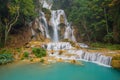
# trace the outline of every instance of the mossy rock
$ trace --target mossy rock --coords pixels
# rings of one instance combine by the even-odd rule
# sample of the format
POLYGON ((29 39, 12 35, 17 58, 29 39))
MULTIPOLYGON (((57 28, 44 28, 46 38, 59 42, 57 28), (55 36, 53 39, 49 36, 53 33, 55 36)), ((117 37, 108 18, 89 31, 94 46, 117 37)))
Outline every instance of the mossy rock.
POLYGON ((51 17, 51 13, 49 9, 43 8, 42 9, 42 10, 45 14, 46 19, 47 17, 47 21, 49 21, 51 17))
POLYGON ((111 64, 113 68, 120 69, 120 60, 112 60, 111 64))

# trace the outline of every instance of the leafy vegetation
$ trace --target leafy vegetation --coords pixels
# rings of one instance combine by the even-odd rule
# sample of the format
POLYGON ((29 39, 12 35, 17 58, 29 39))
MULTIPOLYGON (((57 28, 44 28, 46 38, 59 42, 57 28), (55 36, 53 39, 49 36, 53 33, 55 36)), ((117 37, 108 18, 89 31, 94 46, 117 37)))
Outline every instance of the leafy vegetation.
POLYGON ((39 58, 47 56, 46 55, 46 50, 42 48, 33 48, 32 51, 35 55, 35 56, 39 58))
POLYGON ((77 35, 81 35, 78 37, 81 37, 82 41, 97 42, 115 43, 120 43, 120 11, 120 0, 61 0, 54 0, 54 2, 53 9, 57 9, 59 8, 64 9, 67 14, 68 19, 72 22, 73 26, 76 26, 78 30, 79 28, 79 34, 77 35))
POLYGON ((24 52, 24 57, 27 58, 29 57, 29 53, 28 52, 24 52))
POLYGON ((18 28, 19 27, 26 26, 28 23, 29 22, 35 18, 36 14, 35 10, 35 6, 33 0, 26 0, 28 1, 24 0, 5 0, 7 1, 0 0, 0 3, 2 3, 0 6, 0 43, 3 43, 1 44, 0 45, 5 45, 7 41, 8 37, 9 34, 12 29, 16 27, 18 28))
POLYGON ((0 65, 3 64, 5 64, 13 61, 14 59, 12 54, 11 51, 3 49, 3 50, 0 51, 0 65))
POLYGON ((92 43, 89 45, 93 48, 106 48, 112 50, 120 50, 120 45, 118 44, 113 44, 107 43, 109 44, 105 43, 92 43))

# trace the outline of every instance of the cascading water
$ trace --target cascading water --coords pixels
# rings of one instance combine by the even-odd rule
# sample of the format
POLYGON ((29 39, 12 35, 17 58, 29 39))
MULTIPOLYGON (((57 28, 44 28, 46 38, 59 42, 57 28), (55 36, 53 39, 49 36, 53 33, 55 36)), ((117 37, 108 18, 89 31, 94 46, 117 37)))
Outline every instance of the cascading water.
POLYGON ((54 30, 53 35, 53 40, 54 42, 58 42, 59 38, 58 37, 58 24, 59 26, 58 17, 57 13, 56 15, 57 11, 51 11, 51 15, 52 13, 51 18, 51 22, 50 20, 52 27, 53 25, 53 32, 54 30))
POLYGON ((48 26, 47 21, 45 17, 45 15, 41 10, 40 14, 41 12, 41 22, 43 25, 45 29, 45 32, 46 38, 50 38, 49 34, 47 33, 49 33, 48 30, 48 26))
POLYGON ((47 21, 46 17, 45 16, 44 12, 43 12, 40 10, 39 9, 40 13, 39 21, 36 22, 41 25, 38 26, 40 27, 39 30, 43 33, 41 34, 44 34, 45 37, 51 39, 51 41, 55 42, 59 42, 59 41, 64 39, 68 39, 72 41, 76 41, 75 37, 73 33, 74 33, 74 28, 73 30, 70 24, 67 20, 64 10, 59 9, 61 10, 51 10, 52 5, 51 1, 41 0, 40 1, 42 4, 43 8, 44 8, 48 9, 51 13, 51 17, 50 21, 47 21), (62 24, 60 23, 64 24, 65 26, 61 28, 60 24, 62 24), (65 28, 65 31, 61 30, 64 28, 65 28), (61 23, 61 17, 63 20, 61 23), (42 26, 42 29, 45 29, 43 30, 40 29, 42 26), (62 33, 61 35, 59 34, 62 33))
MULTIPOLYGON (((55 53, 55 57, 57 58, 70 59, 81 60, 93 62, 99 64, 110 66, 112 57, 106 56, 102 54, 98 53, 93 53, 85 52, 81 50, 72 50, 73 48, 69 42, 59 42, 60 38, 61 38, 59 34, 59 32, 61 28, 60 24, 63 23, 64 23, 65 27, 64 25, 65 30, 62 35, 63 36, 62 39, 68 39, 72 41, 76 42, 76 39, 74 35, 74 30, 70 23, 67 20, 64 10, 51 10, 52 5, 50 2, 49 4, 45 1, 47 0, 42 0, 43 8, 47 8, 51 12, 51 16, 50 21, 47 21, 46 17, 45 16, 44 12, 40 11, 40 17, 35 21, 37 21, 39 25, 38 27, 40 28, 38 28, 46 38, 50 38, 53 42, 49 43, 43 46, 49 51, 52 50, 56 51, 55 53), (60 55, 58 54, 60 50, 65 50, 67 54, 76 54, 73 56, 69 57, 62 55, 60 55), (63 21, 61 23, 61 16, 63 21), (52 33, 52 35, 49 34, 52 33), (53 29, 50 29, 51 28, 53 29)), ((88 46, 84 44, 80 43, 79 46, 81 46, 83 48, 88 48, 88 46)), ((32 33, 35 35, 34 29, 32 29, 32 33)), ((52 55, 50 51, 49 54, 53 56, 53 53, 52 55)))
POLYGON ((64 20, 64 23, 66 26, 65 30, 66 28, 64 35, 64 39, 69 39, 75 42, 76 41, 75 37, 73 33, 74 31, 71 27, 70 23, 68 23, 64 10, 51 10, 52 16, 51 17, 51 21, 50 21, 53 27, 54 32, 53 35, 53 40, 54 42, 58 42, 59 40, 58 32, 59 26, 61 22, 60 20, 61 16, 62 16, 64 20))

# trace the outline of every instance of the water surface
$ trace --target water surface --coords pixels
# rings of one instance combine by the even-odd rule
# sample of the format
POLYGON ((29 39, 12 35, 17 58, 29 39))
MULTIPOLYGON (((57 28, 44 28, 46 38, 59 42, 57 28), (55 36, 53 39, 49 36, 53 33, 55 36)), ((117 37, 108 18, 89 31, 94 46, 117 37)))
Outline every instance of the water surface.
POLYGON ((88 63, 84 62, 84 66, 77 65, 68 63, 57 63, 48 65, 44 65, 39 63, 30 64, 26 63, 22 63, 20 64, 16 63, 2 66, 0 66, 0 80, 120 80, 120 71, 118 71, 114 69, 100 66, 92 63, 88 63))

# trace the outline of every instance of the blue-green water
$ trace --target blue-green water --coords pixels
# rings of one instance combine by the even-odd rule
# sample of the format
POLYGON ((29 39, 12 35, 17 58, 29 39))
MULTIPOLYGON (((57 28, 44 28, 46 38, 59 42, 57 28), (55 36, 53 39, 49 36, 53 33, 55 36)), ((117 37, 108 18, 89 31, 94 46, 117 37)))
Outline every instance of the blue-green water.
POLYGON ((49 65, 43 65, 39 63, 31 64, 11 64, 3 66, 0 66, 0 80, 120 80, 120 71, 115 70, 111 68, 108 68, 97 65, 92 63, 88 63, 84 62, 84 66, 76 65, 68 63, 57 63, 49 65))

